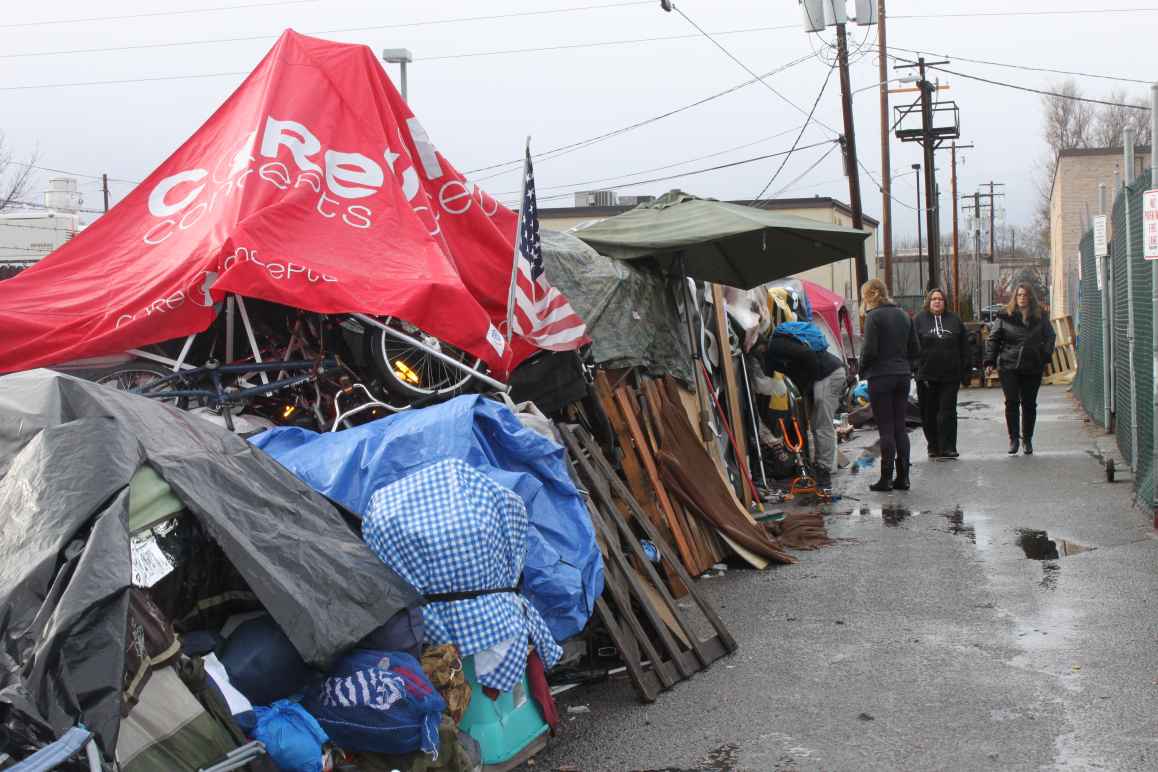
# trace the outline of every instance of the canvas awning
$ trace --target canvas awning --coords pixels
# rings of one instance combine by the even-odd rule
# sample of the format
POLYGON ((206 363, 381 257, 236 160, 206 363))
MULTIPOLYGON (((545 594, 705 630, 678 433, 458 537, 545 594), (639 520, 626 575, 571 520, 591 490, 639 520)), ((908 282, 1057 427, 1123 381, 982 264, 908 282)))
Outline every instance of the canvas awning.
POLYGON ((575 235, 605 255, 622 260, 653 259, 667 272, 747 290, 777 279, 861 254, 869 232, 747 206, 700 198, 674 190, 658 199, 579 231, 575 235))

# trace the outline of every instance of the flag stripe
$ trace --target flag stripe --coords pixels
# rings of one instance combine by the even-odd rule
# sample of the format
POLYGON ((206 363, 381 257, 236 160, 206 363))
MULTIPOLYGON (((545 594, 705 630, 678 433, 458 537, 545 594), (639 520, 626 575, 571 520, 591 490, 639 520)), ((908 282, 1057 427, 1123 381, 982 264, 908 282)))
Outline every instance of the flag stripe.
POLYGON ((589 342, 584 321, 574 310, 565 296, 548 281, 543 264, 532 163, 528 144, 524 167, 524 191, 516 239, 508 318, 509 329, 539 347, 552 350, 571 350, 589 342))

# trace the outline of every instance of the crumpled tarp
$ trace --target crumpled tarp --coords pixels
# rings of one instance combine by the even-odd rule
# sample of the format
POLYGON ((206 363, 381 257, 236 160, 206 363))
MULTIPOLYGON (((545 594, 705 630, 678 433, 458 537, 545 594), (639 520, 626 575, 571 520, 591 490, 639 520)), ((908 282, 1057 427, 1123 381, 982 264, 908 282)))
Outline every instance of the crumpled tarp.
POLYGON ((568 473, 563 447, 525 427, 506 406, 478 395, 463 395, 436 406, 407 411, 340 432, 321 434, 295 427, 278 427, 250 440, 315 489, 362 517, 367 514, 371 496, 378 490, 436 462, 457 458, 522 497, 530 520, 527 554, 523 577, 523 593, 543 616, 557 642, 578 634, 586 624, 603 589, 603 565, 588 512, 568 473))
POLYGON ((322 666, 418 598, 412 588, 375 557, 332 504, 240 438, 193 415, 135 395, 43 370, 0 377, 0 717, 15 747, 32 748, 52 740, 81 720, 94 732, 106 757, 115 749, 120 723, 131 573, 130 530, 130 484, 142 464, 151 466, 222 549, 307 662, 322 666))
POLYGON ((605 368, 642 367, 655 377, 669 374, 687 383, 694 381, 687 335, 687 326, 677 309, 672 287, 680 287, 656 269, 605 257, 571 234, 542 229, 540 233, 545 268, 554 286, 566 295, 575 311, 586 321, 588 334, 592 339, 591 354, 596 364, 605 368))

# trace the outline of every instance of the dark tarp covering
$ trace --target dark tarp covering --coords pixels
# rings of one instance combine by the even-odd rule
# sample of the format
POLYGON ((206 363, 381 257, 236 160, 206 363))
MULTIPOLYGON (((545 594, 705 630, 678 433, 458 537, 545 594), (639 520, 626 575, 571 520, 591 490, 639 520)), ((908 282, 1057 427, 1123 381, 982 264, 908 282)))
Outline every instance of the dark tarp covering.
POLYGON ((333 504, 242 439, 197 417, 138 396, 39 369, 0 378, 0 723, 20 746, 52 739, 80 720, 95 732, 107 757, 115 746, 120 719, 122 679, 130 584, 129 485, 141 464, 152 467, 222 549, 307 662, 321 667, 418 598, 411 588, 372 554, 333 504))
POLYGON ((670 273, 749 290, 770 281, 861 254, 869 232, 744 205, 700 198, 675 190, 651 202, 578 231, 576 236, 603 254, 622 260, 652 259, 670 273))
POLYGON ((681 318, 674 298, 679 287, 652 267, 606 258, 572 234, 545 230, 541 234, 544 264, 553 285, 566 295, 575 310, 586 322, 588 334, 592 338, 591 354, 596 364, 604 368, 641 367, 656 376, 670 374, 687 383, 694 381, 686 324, 681 318))

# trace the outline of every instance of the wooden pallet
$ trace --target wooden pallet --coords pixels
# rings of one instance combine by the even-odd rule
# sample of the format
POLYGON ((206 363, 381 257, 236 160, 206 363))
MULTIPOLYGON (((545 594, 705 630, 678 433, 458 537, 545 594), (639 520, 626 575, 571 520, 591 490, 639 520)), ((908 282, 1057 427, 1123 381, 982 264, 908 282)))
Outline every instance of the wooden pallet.
POLYGON ((580 427, 565 424, 558 426, 572 465, 572 474, 583 490, 604 561, 605 594, 596 601, 596 614, 608 631, 626 665, 628 675, 642 700, 654 702, 660 691, 668 689, 737 649, 737 644, 715 610, 698 591, 675 551, 613 469, 592 437, 580 427), (706 639, 700 638, 653 563, 648 558, 628 520, 628 515, 659 551, 662 571, 673 573, 715 633, 706 639))
POLYGON ((1072 317, 1067 316, 1052 320, 1056 338, 1055 348, 1051 357, 1051 361, 1047 367, 1043 379, 1043 384, 1052 385, 1062 384, 1067 385, 1072 383, 1077 373, 1076 338, 1073 325, 1072 317))

